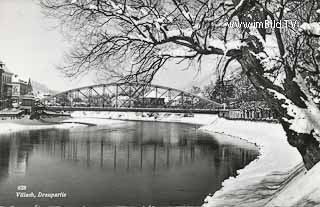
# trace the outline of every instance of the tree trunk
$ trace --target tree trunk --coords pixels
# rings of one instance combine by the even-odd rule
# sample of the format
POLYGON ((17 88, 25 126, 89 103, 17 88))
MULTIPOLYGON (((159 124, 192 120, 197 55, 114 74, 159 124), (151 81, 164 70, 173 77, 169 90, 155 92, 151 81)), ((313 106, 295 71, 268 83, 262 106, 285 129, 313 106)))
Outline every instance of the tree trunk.
POLYGON ((308 134, 298 133, 294 131, 289 128, 290 126, 289 124, 283 121, 281 121, 281 123, 286 133, 289 144, 297 148, 301 155, 302 156, 305 167, 309 170, 310 169, 316 164, 320 161, 320 149, 319 144, 320 144, 315 138, 312 133, 308 134))
MULTIPOLYGON (((248 46, 243 49, 242 55, 238 60, 241 65, 243 70, 256 89, 263 95, 269 106, 278 116, 278 118, 283 127, 283 128, 286 133, 289 144, 297 148, 301 155, 305 166, 309 170, 317 163, 320 161, 320 142, 316 139, 314 129, 307 133, 299 133, 291 128, 293 118, 291 109, 286 101, 290 101, 291 106, 299 109, 306 110, 308 106, 306 105, 307 97, 300 86, 294 81, 286 79, 282 87, 276 85, 264 76, 264 68, 260 61, 256 57, 253 53, 257 54, 263 50, 261 43, 256 39, 249 39, 247 43, 248 46), (276 92, 284 96, 285 100, 275 96, 276 95, 272 91, 276 92)), ((309 114, 302 114, 304 120, 312 125, 314 121, 319 121, 315 118, 309 118, 312 117, 317 117, 318 114, 311 114, 312 112, 309 114)), ((317 111, 313 113, 319 113, 317 111)))

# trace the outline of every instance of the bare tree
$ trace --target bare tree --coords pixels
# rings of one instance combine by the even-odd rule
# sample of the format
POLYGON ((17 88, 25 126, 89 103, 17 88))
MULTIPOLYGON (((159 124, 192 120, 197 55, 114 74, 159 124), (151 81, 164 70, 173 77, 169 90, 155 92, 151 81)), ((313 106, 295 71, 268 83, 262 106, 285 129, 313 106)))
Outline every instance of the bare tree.
POLYGON ((319 18, 317 11, 319 7, 319 1, 313 0, 300 1, 296 0, 232 0, 226 1, 216 0, 64 0, 41 0, 41 4, 47 16, 59 19, 63 29, 73 38, 74 46, 68 57, 68 63, 62 68, 65 73, 71 76, 90 70, 103 70, 114 74, 114 72, 138 81, 151 81, 156 73, 169 61, 174 60, 194 61, 200 64, 202 58, 206 56, 221 56, 217 69, 223 79, 230 63, 237 62, 257 90, 262 93, 265 99, 276 113, 280 116, 279 120, 288 136, 288 142, 299 150, 303 158, 306 168, 309 169, 320 160, 320 144, 319 79, 319 39, 320 31, 318 22, 319 18), (279 28, 280 23, 286 28, 279 28))

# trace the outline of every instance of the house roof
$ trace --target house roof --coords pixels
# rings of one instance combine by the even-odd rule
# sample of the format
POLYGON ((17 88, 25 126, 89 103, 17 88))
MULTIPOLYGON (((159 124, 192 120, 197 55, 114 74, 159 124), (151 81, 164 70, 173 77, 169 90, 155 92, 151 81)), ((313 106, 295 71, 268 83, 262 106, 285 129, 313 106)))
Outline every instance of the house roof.
POLYGON ((28 84, 28 83, 27 79, 20 77, 22 76, 14 75, 12 78, 12 83, 19 83, 28 84))
POLYGON ((13 74, 7 67, 5 63, 4 62, 0 60, 0 70, 1 68, 4 72, 8 73, 13 74))

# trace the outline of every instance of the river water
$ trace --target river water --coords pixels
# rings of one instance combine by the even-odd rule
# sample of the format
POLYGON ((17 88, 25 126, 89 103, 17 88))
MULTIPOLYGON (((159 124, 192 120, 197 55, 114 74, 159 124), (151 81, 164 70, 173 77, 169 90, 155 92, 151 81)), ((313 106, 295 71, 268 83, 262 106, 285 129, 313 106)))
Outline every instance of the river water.
POLYGON ((209 193, 213 193, 221 188, 221 182, 231 176, 235 176, 237 170, 242 168, 258 156, 258 149, 254 146, 244 142, 240 145, 232 144, 224 144, 213 136, 198 130, 199 126, 193 125, 174 123, 140 122, 123 122, 106 126, 85 127, 70 129, 51 129, 26 131, 0 136, 0 206, 33 206, 37 204, 41 206, 57 205, 69 206, 144 205, 166 206, 171 205, 201 205, 204 199, 209 193), (17 198, 16 192, 34 193, 37 197, 38 192, 51 193, 65 192, 66 198, 17 198))

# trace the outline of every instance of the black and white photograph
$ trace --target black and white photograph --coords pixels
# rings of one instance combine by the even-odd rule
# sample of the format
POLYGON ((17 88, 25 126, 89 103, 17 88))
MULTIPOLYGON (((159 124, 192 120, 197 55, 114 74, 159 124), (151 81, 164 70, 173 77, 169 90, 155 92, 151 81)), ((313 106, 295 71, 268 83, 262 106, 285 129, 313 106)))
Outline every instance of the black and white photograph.
POLYGON ((89 207, 134 206, 152 207, 165 206, 240 207, 320 207, 320 0, 0 0, 0 207, 89 207))

